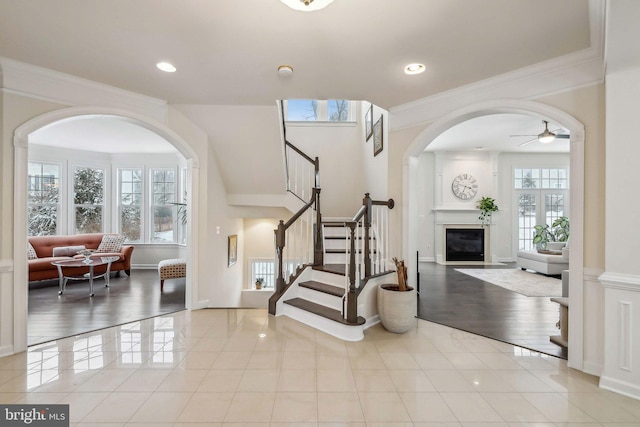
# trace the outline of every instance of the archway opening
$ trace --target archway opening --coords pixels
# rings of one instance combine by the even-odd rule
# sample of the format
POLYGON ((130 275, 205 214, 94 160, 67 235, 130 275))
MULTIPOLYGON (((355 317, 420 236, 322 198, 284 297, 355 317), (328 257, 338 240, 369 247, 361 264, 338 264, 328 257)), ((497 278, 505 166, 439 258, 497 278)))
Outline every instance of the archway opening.
MULTIPOLYGON (((440 135, 447 130, 470 119, 495 114, 522 114, 532 117, 540 122, 544 119, 559 125, 570 134, 570 188, 572 232, 572 248, 569 266, 571 273, 569 288, 571 309, 568 319, 575 319, 569 337, 569 366, 580 368, 582 364, 582 323, 579 319, 582 315, 582 287, 579 279, 583 273, 583 234, 582 227, 584 215, 584 131, 582 124, 567 114, 552 107, 531 101, 505 100, 498 100, 469 106, 450 113, 433 121, 412 143, 404 153, 404 173, 407 178, 404 182, 403 194, 406 202, 403 217, 404 252, 407 259, 416 259, 416 253, 420 258, 420 234, 408 232, 419 228, 424 219, 421 215, 419 203, 420 197, 420 157, 423 151, 440 135)), ((411 267, 410 272, 416 274, 417 269, 411 267)))
MULTIPOLYGON (((197 159, 193 151, 184 141, 165 126, 125 112, 95 109, 73 108, 53 112, 31 120, 17 130, 14 140, 16 152, 16 170, 26 171, 16 176, 15 187, 16 202, 15 207, 16 219, 14 248, 25 247, 30 221, 31 207, 29 193, 33 179, 27 171, 34 162, 60 165, 62 177, 60 199, 64 207, 59 209, 60 223, 55 226, 57 234, 75 235, 87 231, 80 229, 83 222, 78 219, 81 209, 74 199, 74 177, 79 169, 98 171, 97 176, 102 175, 104 203, 98 207, 103 213, 98 222, 104 233, 129 234, 127 244, 133 245, 136 256, 132 257, 132 278, 121 272, 121 279, 112 278, 108 292, 120 290, 114 280, 128 283, 129 295, 136 294, 144 300, 145 309, 133 310, 126 300, 122 301, 118 310, 129 313, 127 321, 136 320, 180 309, 191 308, 193 291, 197 281, 190 265, 192 248, 197 246, 198 235, 193 232, 194 202, 197 198, 198 185, 194 183, 197 159), (178 258, 187 259, 186 277, 165 288, 165 292, 154 307, 149 308, 149 294, 141 295, 140 282, 160 294, 157 266, 159 259, 178 258), (139 215, 134 215, 133 234, 131 224, 127 228, 123 222, 133 208, 139 208, 139 215), (172 204, 179 203, 186 213, 184 225, 177 210, 180 206, 172 204), (139 180, 135 183, 130 182, 131 172, 135 171, 139 180), (131 204, 131 197, 138 198, 140 203, 131 204), (131 312, 138 313, 139 319, 131 318, 131 312), (171 303, 162 307, 167 299, 171 303), (136 268, 141 274, 135 276, 136 268), (86 139, 92 133, 94 138, 86 139)), ((29 293, 27 259, 21 257, 21 250, 16 250, 16 266, 25 265, 24 269, 16 268, 16 283, 24 284, 23 291, 17 292, 14 307, 16 350, 42 340, 27 326, 29 293)), ((113 324, 86 324, 86 332, 119 323, 117 316, 110 316, 113 324)), ((75 300, 81 297, 90 306, 100 307, 86 293, 77 294, 75 300)), ((96 280, 96 290, 103 284, 96 280)), ((70 294, 68 300, 74 300, 70 294)), ((110 298, 114 302, 119 298, 110 298)))

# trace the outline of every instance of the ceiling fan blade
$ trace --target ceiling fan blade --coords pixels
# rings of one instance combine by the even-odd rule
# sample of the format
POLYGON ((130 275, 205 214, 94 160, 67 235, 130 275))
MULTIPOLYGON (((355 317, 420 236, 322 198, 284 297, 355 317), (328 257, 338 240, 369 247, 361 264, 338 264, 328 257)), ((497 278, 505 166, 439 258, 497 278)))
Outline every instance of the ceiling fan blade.
POLYGON ((518 146, 522 147, 534 142, 537 141, 537 137, 535 138, 534 138, 519 144, 518 146))
POLYGON ((556 134, 555 136, 556 138, 565 139, 569 139, 570 137, 570 135, 566 134, 556 134))
POLYGON ((529 137, 538 136, 533 134, 529 134, 523 135, 525 134, 519 135, 521 134, 517 134, 513 135, 509 135, 509 137, 529 137))

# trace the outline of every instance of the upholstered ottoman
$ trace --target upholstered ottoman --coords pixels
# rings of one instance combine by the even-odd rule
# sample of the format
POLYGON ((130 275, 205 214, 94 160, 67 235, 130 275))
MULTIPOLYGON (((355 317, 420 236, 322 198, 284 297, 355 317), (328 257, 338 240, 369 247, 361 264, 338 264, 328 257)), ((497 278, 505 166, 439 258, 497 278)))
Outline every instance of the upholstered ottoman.
POLYGON ((163 289, 165 279, 177 278, 181 278, 186 277, 186 259, 169 259, 160 261, 158 265, 158 270, 160 279, 161 289, 162 293, 163 289))

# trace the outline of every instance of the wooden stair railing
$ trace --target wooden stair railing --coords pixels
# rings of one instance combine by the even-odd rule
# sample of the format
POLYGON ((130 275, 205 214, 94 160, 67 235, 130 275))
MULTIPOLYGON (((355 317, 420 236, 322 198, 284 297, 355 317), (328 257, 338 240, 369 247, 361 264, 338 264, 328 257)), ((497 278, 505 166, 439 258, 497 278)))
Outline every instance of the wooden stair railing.
POLYGON ((388 258, 388 220, 387 211, 393 208, 395 204, 393 198, 386 201, 377 201, 370 198, 370 194, 366 193, 361 207, 351 221, 346 221, 344 224, 347 229, 347 240, 349 244, 347 255, 347 274, 346 307, 345 317, 348 323, 356 323, 358 317, 357 308, 357 298, 364 288, 369 278, 375 275, 384 273, 388 271, 386 265, 388 258), (374 212, 374 206, 382 206, 388 208, 384 210, 374 212), (375 247, 372 247, 372 242, 375 242, 375 247))

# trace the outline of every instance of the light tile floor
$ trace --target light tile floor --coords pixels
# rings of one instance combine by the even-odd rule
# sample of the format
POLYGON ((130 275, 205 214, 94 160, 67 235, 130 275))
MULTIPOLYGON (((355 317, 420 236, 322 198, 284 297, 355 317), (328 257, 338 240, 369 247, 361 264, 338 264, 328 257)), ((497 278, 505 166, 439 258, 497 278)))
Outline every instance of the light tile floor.
POLYGON ((640 426, 640 401, 598 389, 598 379, 566 367, 566 361, 422 320, 409 333, 398 335, 386 332, 379 324, 367 330, 363 342, 345 343, 284 317, 272 318, 264 310, 220 309, 176 313, 30 347, 27 352, 0 359, 0 403, 70 404, 71 426, 250 426, 254 427, 271 426, 388 426, 393 427, 458 426, 640 426))

